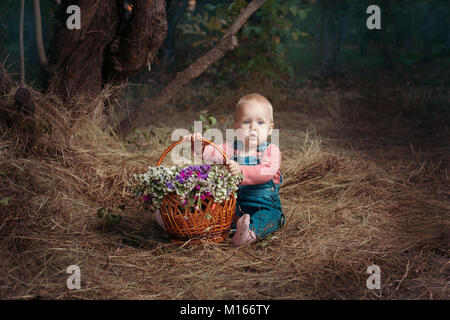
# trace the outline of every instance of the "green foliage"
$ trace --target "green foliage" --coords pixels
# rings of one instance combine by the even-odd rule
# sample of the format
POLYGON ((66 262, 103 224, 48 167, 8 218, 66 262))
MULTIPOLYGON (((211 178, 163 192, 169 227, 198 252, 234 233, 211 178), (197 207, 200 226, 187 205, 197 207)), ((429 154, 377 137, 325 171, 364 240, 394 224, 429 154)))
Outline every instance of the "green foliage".
MULTIPOLYGON (((239 46, 216 66, 211 67, 207 72, 222 77, 226 77, 232 74, 238 74, 243 77, 250 73, 263 78, 275 78, 282 74, 294 76, 294 70, 286 58, 287 49, 284 43, 287 39, 296 41, 303 37, 308 37, 309 33, 299 30, 292 21, 307 19, 309 7, 300 5, 301 1, 283 1, 269 0, 248 19, 238 34, 239 46)), ((190 43, 193 48, 209 49, 219 41, 227 29, 239 14, 241 10, 247 6, 248 2, 244 0, 236 0, 205 4, 198 13, 186 18, 184 23, 177 26, 184 35, 201 36, 190 43)))
POLYGON ((2 197, 4 198, 0 198, 0 206, 9 206, 10 204, 10 197, 2 197))
MULTIPOLYGON (((336 27, 329 38, 339 37, 339 53, 336 62, 341 69, 374 67, 383 65, 383 45, 388 44, 394 64, 412 65, 422 60, 425 54, 431 52, 431 58, 448 57, 450 53, 450 19, 450 1, 425 0, 413 2, 402 0, 378 3, 382 12, 382 30, 371 31, 366 28, 366 10, 369 5, 376 4, 369 0, 344 0, 328 1, 306 0, 267 0, 245 23, 237 35, 240 44, 223 59, 206 70, 204 76, 214 78, 214 86, 228 87, 238 83, 243 78, 254 80, 283 78, 287 75, 307 75, 310 70, 314 73, 323 62, 323 44, 327 41, 323 31, 324 24, 323 9, 332 4, 337 4, 336 17, 336 27)), ((195 11, 186 12, 176 29, 175 40, 175 69, 182 70, 216 44, 243 8, 247 6, 250 0, 212 0, 208 1, 197 1, 195 11)), ((0 4, 0 46, 1 60, 8 56, 7 63, 9 72, 16 75, 19 71, 19 54, 18 37, 20 0, 2 0, 0 4)), ((39 86, 41 72, 37 55, 34 31, 33 1, 26 1, 24 30, 26 75, 27 82, 39 86)), ((61 16, 56 1, 41 1, 43 34, 47 55, 55 31, 64 26, 64 12, 61 16)), ((160 91, 166 81, 145 83, 149 72, 143 71, 134 76, 141 85, 127 89, 126 94, 136 99, 152 96, 160 91)), ((157 72, 159 62, 157 59, 151 77, 157 72)))
POLYGON ((150 132, 148 131, 142 131, 138 129, 135 129, 131 134, 131 136, 133 136, 137 138, 143 137, 146 143, 150 141, 150 132))
MULTIPOLYGON (((98 217, 106 222, 106 224, 110 224, 115 225, 120 223, 122 219, 122 216, 118 213, 112 213, 114 212, 112 208, 105 208, 101 207, 103 208, 98 209, 96 213, 98 217)), ((125 209, 124 205, 118 207, 119 209, 123 211, 125 209)))
MULTIPOLYGON (((217 124, 217 120, 213 115, 209 114, 205 116, 204 113, 206 113, 204 110, 202 114, 202 112, 200 113, 197 121, 201 121, 202 123, 202 124, 203 133, 207 130, 213 127, 217 124)), ((191 126, 191 132, 195 131, 194 130, 194 126, 191 126)))

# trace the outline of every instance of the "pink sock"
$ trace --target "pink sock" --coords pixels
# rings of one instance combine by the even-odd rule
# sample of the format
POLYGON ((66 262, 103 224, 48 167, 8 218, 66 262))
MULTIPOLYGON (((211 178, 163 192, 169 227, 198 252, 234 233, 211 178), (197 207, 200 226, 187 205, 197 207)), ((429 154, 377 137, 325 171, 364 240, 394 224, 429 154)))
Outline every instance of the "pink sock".
POLYGON ((237 227, 236 232, 232 239, 232 243, 236 246, 241 246, 247 244, 249 244, 257 240, 257 238, 254 232, 255 231, 253 231, 249 229, 250 221, 250 215, 246 214, 244 214, 237 222, 237 227))

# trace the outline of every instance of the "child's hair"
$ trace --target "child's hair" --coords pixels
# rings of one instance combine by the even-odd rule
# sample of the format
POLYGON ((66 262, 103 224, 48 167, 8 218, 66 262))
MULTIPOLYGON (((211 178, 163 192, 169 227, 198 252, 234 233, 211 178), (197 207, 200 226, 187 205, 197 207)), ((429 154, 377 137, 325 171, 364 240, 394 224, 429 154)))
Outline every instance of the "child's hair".
POLYGON ((269 109, 270 116, 272 123, 273 121, 273 107, 269 100, 263 96, 257 93, 251 93, 240 98, 235 107, 235 115, 239 109, 240 108, 245 104, 248 102, 253 101, 266 105, 269 109))

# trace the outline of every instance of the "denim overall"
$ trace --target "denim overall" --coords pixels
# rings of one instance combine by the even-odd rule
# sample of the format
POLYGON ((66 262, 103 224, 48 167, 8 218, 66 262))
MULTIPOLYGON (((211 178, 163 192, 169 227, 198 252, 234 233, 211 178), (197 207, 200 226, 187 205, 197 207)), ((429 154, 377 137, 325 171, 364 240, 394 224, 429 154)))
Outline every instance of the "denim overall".
MULTIPOLYGON (((254 231, 259 240, 279 229, 285 222, 285 217, 283 213, 279 196, 279 188, 282 182, 282 177, 280 174, 280 183, 276 185, 272 179, 262 184, 252 185, 240 185, 237 194, 237 199, 235 217, 232 225, 232 229, 236 228, 235 221, 244 214, 250 214, 250 229, 254 231)), ((244 157, 238 156, 238 151, 242 146, 242 141, 234 141, 234 160, 241 165, 256 165, 260 163, 258 156, 250 156, 244 157)), ((270 143, 265 142, 257 147, 258 155, 266 150, 270 143)))

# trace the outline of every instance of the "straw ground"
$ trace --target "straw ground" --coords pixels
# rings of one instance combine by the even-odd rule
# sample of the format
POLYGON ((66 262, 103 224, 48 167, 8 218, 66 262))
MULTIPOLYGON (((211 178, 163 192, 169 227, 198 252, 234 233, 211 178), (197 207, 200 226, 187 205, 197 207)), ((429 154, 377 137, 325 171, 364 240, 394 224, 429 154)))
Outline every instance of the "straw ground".
MULTIPOLYGON (((382 125, 373 121, 377 109, 364 108, 364 94, 348 89, 283 88, 267 86, 262 88, 243 87, 220 95, 208 94, 209 88, 192 87, 159 112, 149 115, 148 136, 136 135, 132 143, 123 142, 105 129, 102 102, 109 91, 95 101, 75 101, 65 106, 55 97, 42 95, 34 91, 36 121, 25 117, 12 110, 12 94, 1 98, 1 109, 13 114, 11 128, 3 122, 0 140, 0 193, 4 203, 0 220, 0 297, 4 299, 346 299, 449 299, 449 228, 448 141, 439 137, 448 133, 441 131, 427 137, 411 135, 412 126, 392 125, 399 117, 384 118, 382 125), (153 214, 132 197, 131 189, 136 183, 132 176, 154 164, 170 142, 170 132, 176 128, 188 128, 203 109, 215 115, 221 129, 231 125, 233 105, 241 94, 259 90, 274 103, 276 128, 280 128, 284 183, 280 191, 287 224, 271 237, 249 247, 235 248, 229 240, 219 245, 178 246, 169 242, 166 234, 157 226, 153 214), (75 264, 81 269, 81 290, 68 290, 66 268, 75 264), (381 268, 381 290, 369 290, 366 285, 370 264, 381 268), (111 209, 123 219, 117 224, 99 218, 95 212, 102 207, 111 209), (209 97, 201 104, 185 105, 188 95, 209 97)), ((399 90, 397 97, 404 103, 415 99, 399 90)), ((384 91, 380 96, 391 97, 391 92, 384 91)))

